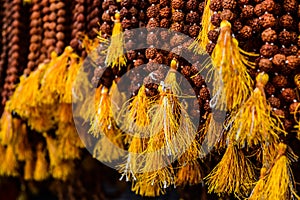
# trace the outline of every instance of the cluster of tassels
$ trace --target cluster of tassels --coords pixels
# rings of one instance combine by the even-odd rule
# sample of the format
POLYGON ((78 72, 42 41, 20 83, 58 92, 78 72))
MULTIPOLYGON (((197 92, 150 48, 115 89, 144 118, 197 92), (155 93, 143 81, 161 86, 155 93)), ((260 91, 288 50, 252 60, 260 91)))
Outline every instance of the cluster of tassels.
POLYGON ((155 196, 166 193, 166 188, 172 186, 193 185, 201 182, 203 177, 198 159, 200 154, 200 147, 195 138, 197 131, 196 125, 191 121, 184 104, 180 99, 184 97, 176 80, 177 61, 173 59, 170 65, 170 69, 164 81, 159 85, 158 89, 159 95, 152 97, 147 96, 145 84, 140 87, 137 95, 126 101, 120 109, 119 114, 114 118, 112 107, 114 103, 112 96, 117 93, 119 97, 122 97, 118 90, 116 83, 114 82, 110 90, 105 86, 100 86, 95 92, 95 108, 94 113, 91 118, 91 127, 89 132, 95 137, 99 138, 94 147, 93 156, 102 162, 113 162, 119 160, 124 160, 117 166, 122 175, 121 179, 125 178, 128 181, 132 181, 132 190, 138 194, 146 196, 155 196), (178 159, 178 164, 172 163, 178 159), (127 146, 126 154, 123 152, 127 146))
POLYGON ((33 179, 39 181, 44 180, 51 175, 55 178, 65 180, 72 172, 74 165, 73 160, 80 158, 80 148, 84 147, 76 131, 72 115, 72 85, 81 66, 82 60, 73 51, 71 47, 66 47, 64 52, 59 57, 54 51, 51 55, 51 60, 47 63, 40 64, 37 70, 30 74, 28 77, 22 76, 14 94, 7 103, 1 119, 1 142, 4 146, 6 151, 5 155, 6 159, 10 158, 10 160, 4 160, 0 170, 1 174, 14 175, 13 170, 16 170, 18 166, 18 161, 25 161, 24 172, 24 178, 27 180, 33 179), (28 127, 30 134, 38 136, 38 134, 43 137, 45 142, 38 142, 34 148, 29 144, 28 127), (49 161, 45 158, 49 155, 49 161), (36 155, 32 154, 36 151, 36 155))
MULTIPOLYGON (((299 198, 296 194, 295 189, 295 185, 290 167, 290 163, 298 159, 286 145, 280 142, 280 137, 287 134, 283 127, 279 117, 273 112, 271 107, 267 101, 264 88, 270 77, 264 72, 257 73, 256 80, 256 84, 253 90, 253 82, 248 72, 248 67, 253 68, 254 64, 249 59, 258 55, 246 52, 239 48, 237 40, 232 36, 231 25, 228 21, 224 20, 221 23, 218 39, 211 56, 212 60, 212 65, 204 66, 213 72, 213 89, 211 92, 212 97, 210 101, 210 106, 213 112, 206 115, 206 122, 200 132, 202 144, 207 150, 225 151, 221 160, 209 174, 204 179, 208 187, 210 193, 216 193, 220 196, 227 195, 233 195, 238 198, 261 199, 290 199, 299 198), (257 182, 255 172, 256 168, 253 163, 253 159, 261 163, 262 166, 260 179, 257 182), (224 111, 227 113, 222 120, 218 115, 224 111), (256 148, 257 150, 253 157, 253 152, 256 148)), ((198 50, 204 48, 208 43, 207 34, 211 26, 206 24, 211 20, 203 19, 212 15, 207 1, 202 20, 204 20, 202 29, 196 41, 190 46, 198 53, 204 53, 198 50)))

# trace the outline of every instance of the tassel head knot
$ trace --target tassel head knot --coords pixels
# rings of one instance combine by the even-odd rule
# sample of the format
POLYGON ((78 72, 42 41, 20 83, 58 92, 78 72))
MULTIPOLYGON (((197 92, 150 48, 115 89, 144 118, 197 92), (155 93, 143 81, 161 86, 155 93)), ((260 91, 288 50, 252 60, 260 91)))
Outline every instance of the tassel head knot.
POLYGON ((170 67, 172 70, 177 70, 177 63, 176 59, 173 58, 171 62, 170 67))
POLYGON ((226 20, 223 20, 220 25, 221 29, 222 28, 226 27, 231 28, 231 23, 226 20))
POLYGON ((264 87, 267 83, 269 81, 269 77, 268 74, 264 73, 259 73, 256 78, 256 80, 257 84, 256 82, 257 87, 261 87, 260 86, 264 87))

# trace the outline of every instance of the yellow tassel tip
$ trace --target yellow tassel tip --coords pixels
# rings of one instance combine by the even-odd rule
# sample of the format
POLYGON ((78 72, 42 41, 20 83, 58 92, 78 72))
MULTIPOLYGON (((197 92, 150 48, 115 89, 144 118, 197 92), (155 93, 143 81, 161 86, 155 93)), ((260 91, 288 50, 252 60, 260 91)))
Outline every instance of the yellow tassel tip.
POLYGON ((201 54, 205 54, 206 52, 205 50, 207 45, 209 42, 208 36, 208 32, 214 28, 214 27, 211 23, 211 18, 213 13, 209 8, 211 0, 206 0, 205 2, 205 6, 204 11, 202 16, 201 25, 202 23, 202 28, 200 31, 198 36, 194 41, 189 48, 194 50, 197 53, 201 54))
POLYGON ((6 149, 7 150, 2 149, 2 145, 1 144, 0 154, 1 152, 3 156, 4 154, 3 160, 0 166, 0 174, 8 176, 16 176, 19 174, 18 171, 18 163, 16 155, 14 152, 14 148, 12 145, 8 145, 6 149))
MULTIPOLYGON (((166 192, 167 191, 163 188, 159 187, 159 185, 154 183, 153 184, 146 181, 139 177, 137 182, 134 182, 133 181, 131 190, 137 194, 138 195, 152 197, 154 197, 165 194, 166 192)), ((139 175, 142 176, 144 175, 139 175)))
POLYGON ((110 44, 108 48, 106 60, 105 62, 107 66, 111 66, 112 68, 117 67, 120 69, 125 66, 126 66, 126 62, 127 60, 125 55, 124 54, 124 39, 122 29, 122 25, 120 21, 120 13, 116 13, 115 15, 115 19, 113 19, 114 23, 114 26, 112 32, 111 40, 110 44))
POLYGON ((251 186, 255 180, 254 166, 241 150, 231 144, 227 147, 226 151, 221 160, 205 179, 208 185, 208 189, 209 193, 213 192, 221 195, 225 193, 229 194, 233 194, 238 197, 245 196, 250 192, 251 186))
POLYGON ((31 180, 33 179, 34 169, 34 164, 35 164, 33 160, 34 159, 29 159, 25 161, 24 172, 24 179, 27 180, 31 180))
POLYGON ((141 173, 143 168, 143 161, 144 163, 143 157, 139 155, 146 150, 147 143, 147 139, 143 138, 140 138, 138 134, 136 137, 133 137, 129 145, 128 149, 129 153, 125 162, 118 166, 118 169, 121 174, 122 172, 122 175, 120 179, 121 180, 125 177, 127 182, 128 181, 130 180, 135 181, 136 179, 136 174, 141 173))
MULTIPOLYGON (((175 110, 173 109, 179 106, 178 99, 166 91, 161 91, 159 104, 155 105, 149 110, 149 114, 152 121, 149 127, 150 127, 149 131, 150 137, 149 143, 153 141, 154 146, 158 137, 162 139, 161 143, 165 147, 167 155, 171 155, 176 156, 186 147, 186 141, 185 134, 181 134, 177 133, 179 129, 179 124, 178 120, 180 117, 179 110, 175 110)), ((160 143, 155 144, 157 145, 160 143)))
POLYGON ((202 146, 206 151, 209 151, 215 148, 218 150, 226 147, 226 141, 225 133, 223 130, 223 121, 218 119, 217 114, 218 113, 209 113, 207 117, 206 121, 204 125, 201 129, 199 133, 200 133, 200 138, 202 146))
POLYGON ((18 136, 15 149, 16 155, 17 153, 18 160, 22 161, 27 160, 31 158, 32 158, 32 152, 31 145, 30 145, 27 133, 27 128, 25 123, 23 123, 17 133, 18 135, 18 136))
POLYGON ((227 21, 222 21, 220 34, 218 40, 211 57, 213 62, 214 70, 214 79, 213 84, 214 88, 212 92, 213 96, 211 102, 211 106, 216 109, 225 110, 227 109, 232 110, 238 107, 243 103, 244 103, 249 96, 252 90, 253 82, 249 74, 248 74, 246 65, 243 62, 243 57, 240 53, 237 40, 232 37, 231 24, 227 21))
POLYGON ((105 135, 103 134, 96 144, 93 151, 93 156, 100 161, 105 162, 111 162, 115 160, 117 160, 123 157, 124 157, 124 150, 122 139, 122 133, 114 126, 105 133, 105 135))
POLYGON ((58 179, 64 181, 66 181, 68 177, 70 177, 74 172, 75 165, 73 161, 61 161, 59 164, 52 168, 51 173, 53 177, 53 178, 58 179))
POLYGON ((180 186, 191 185, 199 184, 202 180, 203 177, 202 174, 200 165, 198 161, 193 161, 183 166, 180 166, 180 168, 177 173, 176 178, 176 186, 180 186))
POLYGON ((264 91, 264 87, 268 81, 268 75, 264 73, 260 73, 256 78, 256 87, 254 91, 249 98, 239 109, 236 114, 232 112, 231 117, 228 121, 231 127, 228 133, 228 137, 232 140, 235 140, 239 146, 243 146, 246 144, 251 147, 259 144, 274 143, 278 143, 279 138, 277 134, 281 133, 286 134, 282 127, 280 120, 275 118, 271 116, 271 107, 268 103, 266 99, 264 91))
POLYGON ((72 103, 72 99, 77 100, 75 93, 74 96, 76 98, 72 98, 73 96, 73 91, 74 93, 73 87, 76 82, 75 82, 79 72, 82 63, 80 59, 78 59, 76 54, 73 54, 70 61, 70 65, 68 68, 67 74, 67 78, 65 84, 65 93, 64 93, 61 101, 65 103, 69 103, 70 104, 72 103))
POLYGON ((46 159, 46 153, 43 149, 43 147, 42 145, 38 145, 37 150, 37 158, 35 167, 34 176, 34 180, 38 181, 42 181, 48 178, 49 174, 48 163, 46 159))
POLYGON ((17 113, 22 117, 25 118, 29 117, 31 110, 30 108, 37 106, 38 101, 37 100, 40 90, 39 91, 40 83, 40 82, 47 67, 47 65, 45 64, 40 64, 37 70, 31 73, 28 77, 22 76, 21 75, 20 81, 10 101, 10 110, 12 110, 17 113))
MULTIPOLYGON (((277 158, 269 173, 265 182, 264 190, 263 191, 261 197, 262 199, 271 200, 275 199, 279 200, 294 199, 300 199, 299 196, 297 196, 295 188, 295 184, 290 166, 291 162, 291 161, 286 154, 287 145, 280 143, 277 158)), ((295 159, 295 155, 293 155, 291 159, 295 159)))
POLYGON ((58 57, 56 57, 56 55, 52 56, 49 66, 49 67, 46 71, 42 80, 41 93, 41 100, 45 99, 44 100, 43 102, 50 104, 54 102, 50 98, 50 102, 46 101, 45 97, 49 96, 49 93, 53 95, 58 98, 63 96, 65 94, 65 90, 67 77, 68 68, 69 64, 70 64, 69 59, 73 57, 76 57, 74 53, 73 54, 73 49, 69 46, 64 49, 63 54, 58 57))
POLYGON ((89 129, 89 133, 91 133, 94 137, 99 138, 101 132, 105 134, 109 132, 113 127, 113 116, 111 108, 111 102, 110 97, 108 93, 108 88, 104 86, 102 87, 97 89, 95 96, 95 100, 96 107, 93 114, 91 122, 91 128, 89 129), (99 101, 96 100, 100 99, 99 100, 99 101))
POLYGON ((152 102, 151 101, 146 95, 145 86, 143 85, 139 90, 138 94, 132 98, 128 101, 124 103, 120 112, 119 113, 117 120, 118 124, 121 125, 121 129, 129 133, 140 133, 144 134, 147 133, 147 129, 150 124, 150 118, 148 112, 150 108, 152 102))
POLYGON ((14 139, 16 136, 16 134, 13 129, 13 118, 11 114, 11 113, 6 110, 5 109, 1 117, 0 121, 1 125, 0 136, 1 144, 4 145, 10 144, 14 139))
POLYGON ((262 198, 262 194, 264 190, 266 176, 267 174, 267 169, 264 167, 262 167, 260 173, 260 177, 258 181, 256 182, 255 186, 252 191, 249 197, 249 198, 246 199, 250 200, 261 200, 262 198))
POLYGON ((174 59, 172 59, 170 66, 170 70, 169 70, 167 75, 164 81, 165 85, 170 88, 171 92, 175 95, 181 95, 182 92, 180 87, 176 78, 176 74, 178 65, 177 61, 174 59))

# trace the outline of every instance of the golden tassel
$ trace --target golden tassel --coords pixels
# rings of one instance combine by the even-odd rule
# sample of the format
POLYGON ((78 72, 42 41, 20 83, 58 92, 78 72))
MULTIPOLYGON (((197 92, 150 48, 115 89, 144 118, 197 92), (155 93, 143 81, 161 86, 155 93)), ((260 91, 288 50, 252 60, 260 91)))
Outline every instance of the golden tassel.
POLYGON ((104 133, 109 132, 113 125, 113 116, 111 108, 111 103, 110 98, 108 92, 108 88, 104 86, 101 86, 103 87, 97 89, 95 99, 96 99, 95 103, 96 105, 95 112, 92 118, 91 123, 91 127, 89 131, 94 137, 99 138, 100 134, 100 131, 104 133), (96 100, 99 98, 99 101, 96 100), (101 91, 100 93, 98 92, 101 91))
POLYGON ((65 124, 69 123, 73 123, 73 119, 72 104, 66 103, 60 103, 58 106, 58 112, 56 113, 57 115, 56 117, 56 121, 59 123, 65 124))
POLYGON ((249 198, 246 199, 250 200, 262 200, 262 194, 264 189, 266 176, 267 174, 267 169, 264 167, 262 167, 260 172, 260 176, 259 179, 255 185, 255 186, 252 191, 249 197, 249 198))
POLYGON ((32 129, 40 133, 46 132, 48 131, 54 127, 56 123, 55 117, 56 113, 53 111, 58 109, 56 104, 51 104, 53 105, 45 105, 42 107, 39 106, 31 108, 32 112, 31 111, 29 118, 28 116, 27 122, 28 126, 32 129))
POLYGON ((214 27, 211 23, 211 19, 213 12, 214 11, 211 11, 209 7, 210 5, 211 0, 205 0, 205 6, 201 22, 202 28, 200 31, 198 36, 193 42, 190 46, 189 49, 193 49, 196 53, 201 54, 205 54, 206 52, 206 47, 209 42, 208 36, 208 32, 214 28, 214 27))
POLYGON ((107 56, 105 62, 105 63, 107 66, 111 66, 112 68, 117 67, 118 67, 120 71, 121 67, 122 67, 126 66, 126 62, 127 60, 125 55, 124 54, 124 40, 122 26, 120 19, 120 13, 116 13, 114 17, 116 19, 112 19, 114 22, 114 26, 112 32, 111 41, 107 51, 107 56))
POLYGON ((43 133, 43 137, 44 136, 46 140, 47 148, 48 153, 50 162, 50 167, 56 166, 61 161, 58 150, 58 141, 50 136, 46 133, 43 133))
POLYGON ((121 130, 125 131, 132 134, 137 133, 146 134, 148 130, 147 129, 150 124, 150 120, 149 116, 148 111, 151 105, 151 101, 146 95, 145 87, 143 84, 139 89, 138 94, 132 98, 128 101, 124 103, 120 112, 119 113, 117 121, 118 121, 118 124, 121 124, 121 130))
POLYGON ((180 186, 191 185, 199 184, 202 180, 203 178, 201 168, 199 162, 196 160, 194 160, 180 167, 177 173, 176 178, 176 186, 180 186))
POLYGON ((24 173, 24 180, 31 180, 33 179, 34 169, 34 162, 32 158, 28 158, 30 159, 25 160, 24 173))
POLYGON ((290 167, 291 161, 296 160, 297 156, 292 153, 288 154, 287 149, 287 145, 282 143, 279 143, 279 148, 277 156, 274 164, 271 168, 269 173, 265 181, 265 183, 264 188, 260 197, 260 199, 271 200, 275 200, 273 199, 279 200, 296 199, 300 199, 300 198, 296 193, 294 178, 293 179, 292 171, 290 167))
POLYGON ((74 173, 75 164, 74 163, 72 160, 67 160, 69 161, 62 161, 58 164, 52 168, 51 173, 53 177, 53 178, 58 179, 64 181, 66 181, 68 177, 74 173))
POLYGON ((115 119, 116 118, 119 116, 117 116, 121 109, 126 99, 126 97, 125 93, 120 92, 118 87, 116 79, 112 82, 112 86, 110 88, 109 94, 111 103, 111 107, 112 113, 115 119))
POLYGON ((286 134, 279 119, 276 119, 271 116, 271 106, 267 102, 264 91, 264 87, 268 81, 269 78, 267 74, 263 73, 259 73, 256 78, 256 87, 254 91, 249 98, 237 111, 237 112, 232 114, 229 120, 229 125, 231 125, 227 136, 236 141, 238 145, 242 147, 247 144, 250 147, 260 144, 267 144, 278 143, 279 138, 277 134, 286 134))
POLYGON ((213 192, 218 194, 219 196, 225 193, 229 194, 233 194, 238 197, 244 196, 248 194, 251 188, 251 184, 255 181, 254 167, 250 160, 245 156, 242 150, 237 149, 237 147, 232 144, 229 144, 221 160, 205 179, 208 186, 208 192, 211 193, 213 192))
POLYGON ((32 151, 28 138, 27 132, 27 128, 25 123, 22 123, 22 124, 18 132, 17 131, 18 137, 15 148, 15 150, 17 157, 19 161, 24 161, 29 159, 32 158, 32 151))
MULTIPOLYGON (((63 95, 61 100, 59 101, 66 103, 71 104, 73 98, 72 97, 73 91, 74 93, 73 87, 78 75, 83 62, 82 61, 76 54, 72 54, 72 56, 70 59, 70 64, 68 68, 67 73, 65 84, 65 92, 63 95)), ((77 99, 75 98, 73 99, 75 100, 77 99)))
POLYGON ((37 158, 34 173, 34 180, 38 181, 42 181, 48 178, 49 174, 48 163, 46 159, 46 153, 43 149, 42 143, 37 146, 37 158))
POLYGON ((165 77, 164 83, 166 86, 166 87, 170 88, 170 89, 174 95, 181 95, 182 93, 181 89, 176 78, 176 76, 178 64, 175 58, 173 58, 170 65, 170 69, 167 74, 166 79, 165 77))
POLYGON ((221 149, 226 147, 226 143, 223 128, 223 122, 219 122, 215 117, 216 113, 209 113, 207 117, 206 121, 203 127, 200 131, 200 138, 202 146, 206 151, 210 151, 214 148, 217 150, 221 149))
POLYGON ((72 58, 76 58, 77 56, 74 52, 73 54, 73 49, 69 46, 67 46, 64 51, 63 54, 56 58, 54 55, 54 60, 51 59, 48 69, 47 69, 41 82, 40 94, 40 98, 39 100, 45 104, 51 104, 55 103, 54 100, 61 97, 65 94, 65 90, 67 77, 67 73, 69 64, 69 60, 72 58), (51 96, 51 94, 55 97, 54 98, 50 98, 47 96, 51 96))
POLYGON ((78 134, 74 123, 72 122, 66 123, 62 123, 62 122, 58 124, 58 128, 55 133, 57 137, 56 150, 56 152, 58 156, 61 160, 76 159, 80 157, 80 148, 83 148, 84 146, 78 134))
POLYGON ((10 176, 17 176, 19 174, 18 171, 18 162, 16 156, 14 152, 14 146, 10 145, 8 145, 6 149, 6 150, 3 162, 1 165, 0 174, 10 176))
POLYGON ((138 181, 132 183, 132 188, 130 189, 138 195, 152 197, 154 197, 165 194, 166 192, 164 188, 159 187, 159 185, 150 183, 146 181, 139 177, 138 176, 138 181))
POLYGON ((123 151, 122 133, 117 129, 115 125, 114 125, 104 133, 101 133, 101 137, 100 138, 96 144, 93 151, 93 157, 103 162, 113 162, 111 161, 117 160, 123 157, 124 156, 123 151))
POLYGON ((120 173, 122 173, 120 180, 122 180, 124 176, 126 179, 126 181, 131 181, 129 180, 135 181, 137 180, 136 175, 137 174, 142 172, 143 164, 143 160, 140 155, 142 153, 146 150, 147 146, 148 139, 140 137, 140 134, 136 134, 136 135, 132 137, 130 144, 128 149, 129 153, 127 157, 126 162, 118 166, 118 169, 120 173))
POLYGON ((41 64, 37 67, 39 68, 33 72, 27 77, 24 76, 24 75, 20 77, 20 82, 17 87, 12 97, 11 97, 9 110, 17 113, 23 118, 28 118, 33 109, 30 108, 38 106, 37 105, 37 97, 39 93, 40 82, 44 73, 48 66, 47 64, 41 64))
POLYGON ((152 140, 156 141, 158 137, 162 139, 162 145, 166 147, 166 152, 168 156, 177 156, 185 146, 186 139, 185 135, 181 135, 177 133, 179 129, 178 119, 180 119, 180 109, 178 108, 180 105, 177 98, 173 95, 172 95, 170 91, 160 86, 159 89, 160 93, 160 97, 159 104, 152 106, 149 111, 150 118, 152 121, 149 127, 149 131, 150 137, 149 144, 152 140))
POLYGON ((231 24, 227 21, 223 20, 221 23, 221 29, 220 34, 218 40, 211 57, 213 62, 214 69, 214 79, 213 84, 214 88, 212 92, 213 96, 210 103, 211 107, 222 111, 226 111, 227 109, 232 110, 239 107, 243 103, 244 103, 250 94, 252 90, 253 81, 247 71, 247 68, 243 60, 246 60, 240 52, 240 48, 238 46, 238 41, 232 37, 231 24))
POLYGON ((16 133, 14 132, 13 123, 13 118, 10 112, 6 110, 5 109, 1 117, 0 121, 1 125, 0 136, 1 144, 4 145, 11 144, 9 143, 13 142, 16 137, 16 133))

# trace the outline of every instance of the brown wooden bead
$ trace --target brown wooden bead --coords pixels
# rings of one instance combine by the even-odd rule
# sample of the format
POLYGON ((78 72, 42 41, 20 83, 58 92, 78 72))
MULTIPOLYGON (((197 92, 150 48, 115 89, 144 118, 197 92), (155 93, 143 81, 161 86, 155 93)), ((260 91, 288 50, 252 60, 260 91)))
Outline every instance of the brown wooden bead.
POLYGON ((266 13, 264 14, 260 17, 260 25, 264 28, 274 27, 276 23, 275 16, 274 18, 273 14, 266 13))
POLYGON ((292 103, 297 97, 295 92, 294 89, 290 88, 285 88, 281 93, 282 96, 285 101, 289 103, 292 103))
POLYGON ((264 56, 265 57, 269 57, 267 58, 271 57, 277 53, 279 49, 278 50, 278 46, 269 44, 265 44, 261 47, 260 52, 260 54, 264 56))
POLYGON ((276 31, 270 28, 269 28, 265 30, 264 30, 261 35, 262 41, 272 43, 276 42, 277 38, 277 34, 276 31))
POLYGON ((66 19, 63 17, 58 17, 57 19, 57 23, 60 24, 62 24, 66 22, 66 19))
POLYGON ((212 11, 216 11, 216 12, 221 10, 222 8, 222 0, 211 0, 210 5, 209 6, 212 11))

